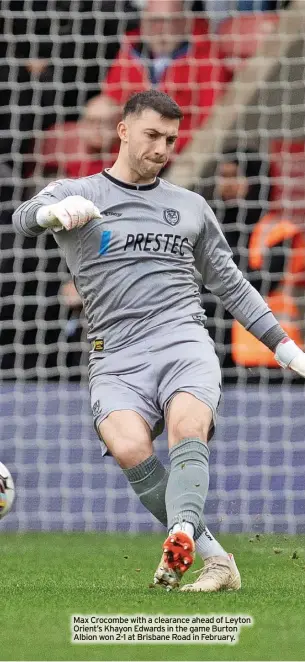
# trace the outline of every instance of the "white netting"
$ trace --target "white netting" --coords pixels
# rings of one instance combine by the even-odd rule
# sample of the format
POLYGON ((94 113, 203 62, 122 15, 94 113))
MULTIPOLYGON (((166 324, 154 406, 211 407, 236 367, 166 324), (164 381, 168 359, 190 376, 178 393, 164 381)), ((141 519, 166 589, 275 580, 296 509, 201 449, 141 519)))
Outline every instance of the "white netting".
MULTIPOLYGON (((50 234, 35 239, 15 236, 11 224, 12 209, 43 187, 55 173, 50 144, 42 154, 41 143, 51 125, 77 121, 87 101, 100 92, 100 84, 128 29, 136 29, 140 3, 119 1, 30 2, 1 1, 0 24, 4 36, 0 49, 0 110, 1 256, 0 407, 1 411, 0 460, 9 466, 16 482, 17 494, 15 511, 3 521, 3 528, 136 530, 158 528, 137 501, 112 459, 101 459, 98 440, 93 430, 87 388, 87 346, 84 320, 78 307, 68 308, 59 289, 69 279, 65 265, 50 234)), ((219 48, 228 85, 219 105, 225 109, 225 117, 211 111, 208 129, 183 151, 167 175, 179 184, 196 188, 209 199, 216 212, 243 270, 248 271, 248 236, 260 216, 271 211, 299 226, 302 241, 304 209, 305 154, 304 113, 304 13, 301 3, 295 2, 281 12, 239 14, 232 2, 230 16, 218 12, 216 2, 207 4, 213 14, 211 56, 214 61, 219 48), (219 172, 223 151, 232 153, 255 193, 241 197, 237 211, 219 195, 219 174, 227 183, 231 171, 219 172)), ((305 472, 303 387, 273 368, 236 365, 236 356, 232 356, 232 324, 219 303, 203 291, 203 302, 213 319, 208 322, 223 365, 225 388, 211 459, 211 485, 206 513, 211 526, 224 531, 255 530, 305 532, 305 472)), ((250 276, 265 294, 282 279, 278 261, 272 264, 270 255, 259 274, 250 276)), ((297 329, 304 334, 302 278, 297 293, 298 310, 297 329)), ((291 245, 284 242, 276 247, 275 254, 288 256, 291 245)), ((165 439, 155 444, 160 455, 167 463, 165 439)), ((196 22, 203 19, 197 2, 196 22)), ((59 151, 67 148, 62 142, 59 151)))

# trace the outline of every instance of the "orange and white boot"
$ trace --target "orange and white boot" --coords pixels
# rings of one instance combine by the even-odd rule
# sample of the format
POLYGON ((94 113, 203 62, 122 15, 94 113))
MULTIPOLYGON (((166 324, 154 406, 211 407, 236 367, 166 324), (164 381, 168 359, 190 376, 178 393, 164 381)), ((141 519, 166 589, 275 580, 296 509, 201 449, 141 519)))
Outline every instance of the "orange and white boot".
POLYGON ((169 534, 163 545, 163 555, 154 576, 154 584, 164 586, 168 591, 179 586, 181 579, 184 574, 190 567, 193 563, 195 556, 195 544, 193 538, 183 531, 179 531, 169 534))

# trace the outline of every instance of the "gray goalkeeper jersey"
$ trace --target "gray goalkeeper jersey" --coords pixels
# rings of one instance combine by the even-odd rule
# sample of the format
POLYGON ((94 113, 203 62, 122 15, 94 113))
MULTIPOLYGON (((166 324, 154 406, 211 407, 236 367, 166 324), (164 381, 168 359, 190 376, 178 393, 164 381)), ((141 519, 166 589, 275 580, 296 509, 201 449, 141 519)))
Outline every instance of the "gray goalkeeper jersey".
POLYGON ((199 271, 206 287, 221 299, 226 309, 258 338, 277 323, 267 305, 234 264, 231 251, 212 211, 205 200, 197 194, 158 178, 154 184, 137 186, 119 181, 105 172, 75 180, 67 179, 53 182, 29 201, 22 204, 12 216, 17 231, 29 236, 37 235, 43 231, 36 221, 36 212, 41 205, 53 204, 71 195, 80 195, 94 203, 104 218, 91 220, 81 229, 54 231, 54 236, 65 257, 78 291, 83 300, 87 319, 89 340, 103 339, 105 350, 113 351, 147 336, 152 329, 170 322, 180 323, 184 318, 192 316, 196 321, 202 318, 199 289, 195 276, 195 268, 199 271))

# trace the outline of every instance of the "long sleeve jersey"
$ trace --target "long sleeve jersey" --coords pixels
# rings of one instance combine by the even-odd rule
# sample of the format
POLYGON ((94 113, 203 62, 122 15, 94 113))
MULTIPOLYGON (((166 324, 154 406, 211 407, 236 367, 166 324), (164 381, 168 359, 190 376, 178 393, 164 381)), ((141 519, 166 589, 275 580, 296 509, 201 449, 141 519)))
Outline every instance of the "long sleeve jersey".
POLYGON ((88 326, 88 340, 103 338, 105 350, 114 351, 147 336, 151 330, 171 322, 181 323, 187 316, 199 320, 202 312, 199 288, 195 278, 195 268, 200 272, 205 287, 219 297, 228 311, 259 339, 278 323, 261 296, 243 276, 234 263, 230 248, 210 207, 202 196, 158 178, 152 185, 137 185, 126 183, 112 177, 107 171, 95 175, 74 180, 65 179, 51 183, 37 195, 22 204, 12 216, 16 230, 28 236, 36 235, 44 231, 36 222, 36 211, 42 206, 56 203, 71 195, 80 195, 94 203, 101 212, 102 218, 93 219, 81 228, 54 232, 54 236, 64 255, 78 291, 83 300, 88 326))

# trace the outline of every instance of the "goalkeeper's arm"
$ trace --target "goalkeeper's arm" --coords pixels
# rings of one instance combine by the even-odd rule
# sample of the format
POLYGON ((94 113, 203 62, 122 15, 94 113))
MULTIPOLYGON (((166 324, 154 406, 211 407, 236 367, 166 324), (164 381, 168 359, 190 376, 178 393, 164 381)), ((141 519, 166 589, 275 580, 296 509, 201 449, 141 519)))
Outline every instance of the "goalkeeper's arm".
POLYGON ((274 352, 275 358, 282 367, 288 367, 305 378, 305 354, 287 335, 278 322, 262 297, 244 277, 233 261, 231 250, 210 207, 203 200, 204 208, 204 221, 201 234, 194 250, 195 265, 202 276, 205 287, 220 298, 223 304, 233 317, 238 321, 252 334, 274 352))
POLYGON ((42 233, 45 229, 50 229, 56 232, 64 229, 68 231, 81 227, 94 218, 101 218, 100 211, 90 199, 78 194, 78 191, 82 192, 81 186, 76 181, 64 180, 53 183, 48 186, 36 196, 20 205, 13 215, 13 223, 16 230, 21 233, 27 236, 35 236, 42 233))

